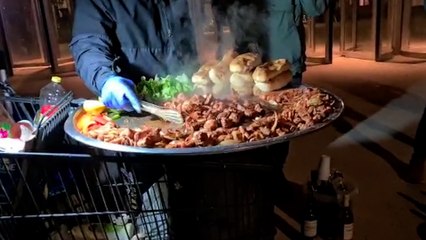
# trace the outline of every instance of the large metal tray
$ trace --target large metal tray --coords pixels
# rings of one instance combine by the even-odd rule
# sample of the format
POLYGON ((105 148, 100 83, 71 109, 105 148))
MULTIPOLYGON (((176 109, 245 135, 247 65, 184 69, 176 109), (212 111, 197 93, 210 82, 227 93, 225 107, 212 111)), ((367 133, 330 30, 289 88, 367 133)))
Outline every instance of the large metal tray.
MULTIPOLYGON (((148 148, 127 146, 105 142, 90 138, 79 132, 76 127, 76 120, 85 112, 81 107, 74 111, 68 118, 64 127, 66 133, 75 140, 85 145, 109 151, 127 153, 131 153, 163 155, 210 155, 228 153, 245 151, 268 146, 283 142, 289 141, 297 137, 303 136, 321 129, 325 127, 338 118, 344 110, 344 103, 340 98, 325 90, 321 89, 324 93, 332 95, 336 100, 334 108, 335 108, 335 112, 329 116, 321 123, 304 130, 291 133, 280 137, 270 138, 258 141, 229 145, 220 145, 208 147, 180 148, 175 149, 155 148, 148 148)), ((133 127, 140 126, 145 122, 146 122, 154 119, 150 116, 145 116, 141 117, 140 115, 137 117, 124 117, 117 122, 121 126, 133 127)))

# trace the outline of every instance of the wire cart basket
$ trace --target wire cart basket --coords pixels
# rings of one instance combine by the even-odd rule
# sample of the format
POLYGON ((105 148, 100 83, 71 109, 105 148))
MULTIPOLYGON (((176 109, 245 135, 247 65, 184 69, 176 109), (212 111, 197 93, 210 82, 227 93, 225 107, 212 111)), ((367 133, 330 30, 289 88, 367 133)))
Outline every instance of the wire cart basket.
MULTIPOLYGON (((247 159, 268 158, 267 151, 258 150, 249 152, 216 156, 205 156, 201 159, 196 157, 133 155, 102 151, 80 145, 68 139, 63 132, 63 123, 73 109, 72 95, 68 94, 57 112, 41 126, 32 151, 16 153, 0 152, 0 239, 76 239, 133 239, 195 239, 199 240, 208 239, 222 240, 235 239, 273 239, 275 232, 273 225, 273 205, 271 201, 271 165, 247 159)), ((32 120, 40 107, 37 98, 14 97, 12 92, 9 97, 0 97, 0 102, 6 102, 12 107, 14 120, 32 120)))

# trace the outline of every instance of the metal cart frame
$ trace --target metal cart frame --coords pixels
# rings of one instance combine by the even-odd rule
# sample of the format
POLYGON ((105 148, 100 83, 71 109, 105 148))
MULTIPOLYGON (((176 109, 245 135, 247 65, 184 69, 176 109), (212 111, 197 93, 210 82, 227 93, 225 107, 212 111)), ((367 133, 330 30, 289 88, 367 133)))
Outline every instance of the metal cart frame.
MULTIPOLYGON (((264 149, 235 154, 197 158, 139 155, 130 156, 125 154, 100 151, 80 145, 68 139, 64 134, 62 126, 72 108, 71 97, 52 118, 40 128, 39 136, 32 152, 14 153, 0 153, 0 239, 177 239, 216 239, 220 240, 237 239, 273 239, 276 231, 273 224, 272 181, 272 165, 266 160, 268 151, 264 149)), ((14 115, 15 120, 32 120, 39 107, 37 98, 6 97, 0 100, 11 102, 16 111, 14 115)))

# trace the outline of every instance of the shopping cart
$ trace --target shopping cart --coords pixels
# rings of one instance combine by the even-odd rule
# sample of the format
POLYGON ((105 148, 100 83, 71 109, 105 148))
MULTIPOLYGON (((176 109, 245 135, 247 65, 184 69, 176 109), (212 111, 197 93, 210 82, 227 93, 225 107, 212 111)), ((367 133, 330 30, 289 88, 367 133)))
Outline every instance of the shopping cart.
MULTIPOLYGON (((261 154, 264 159, 267 155, 257 152, 250 152, 198 158, 141 155, 132 156, 120 153, 103 151, 79 145, 66 137, 63 131, 63 123, 73 109, 72 96, 67 94, 67 99, 55 114, 45 123, 41 125, 38 136, 31 152, 9 153, 0 152, 0 239, 177 239, 216 239, 220 240, 237 239, 273 239, 275 232, 272 222, 273 206, 269 197, 271 193, 271 165, 245 161, 253 158, 253 154, 261 154)), ((6 102, 11 106, 15 120, 32 120, 40 107, 37 98, 21 98, 10 92, 8 97, 0 97, 0 102, 6 102)))

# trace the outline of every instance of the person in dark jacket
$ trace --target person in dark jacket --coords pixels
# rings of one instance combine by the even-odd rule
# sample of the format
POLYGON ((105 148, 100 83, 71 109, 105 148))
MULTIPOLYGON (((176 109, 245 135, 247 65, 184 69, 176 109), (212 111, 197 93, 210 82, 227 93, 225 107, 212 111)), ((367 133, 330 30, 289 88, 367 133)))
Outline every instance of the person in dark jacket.
MULTIPOLYGON (((302 83, 302 73, 306 70, 305 39, 305 31, 301 16, 305 14, 309 17, 316 17, 322 15, 325 11, 328 4, 328 0, 294 0, 290 1, 274 0, 266 0, 265 14, 266 16, 264 24, 266 32, 261 36, 267 36, 260 40, 260 44, 265 60, 273 60, 281 58, 285 59, 290 63, 290 67, 293 77, 291 85, 298 88, 302 83)), ((285 163, 288 153, 289 143, 279 144, 275 146, 271 146, 271 150, 277 152, 275 162, 278 173, 277 177, 283 176, 283 162, 285 163)))
MULTIPOLYGON (((262 54, 264 62, 281 58, 288 60, 293 77, 292 84, 293 87, 299 87, 302 83, 302 77, 303 73, 306 69, 305 40, 305 31, 302 20, 303 13, 310 17, 316 17, 322 15, 325 11, 328 5, 328 0, 291 0, 287 1, 277 0, 233 0, 232 4, 228 5, 226 10, 221 10, 222 14, 226 12, 235 43, 234 48, 240 53, 251 51, 257 51, 262 54)), ((277 183, 286 182, 283 173, 283 163, 287 158, 289 143, 284 143, 271 146, 270 151, 276 152, 274 162, 277 173, 277 183)))
POLYGON ((328 0, 294 0, 290 1, 272 0, 266 0, 270 2, 267 9, 268 13, 267 32, 268 30, 267 57, 271 59, 283 58, 288 60, 291 65, 291 70, 293 74, 293 86, 299 86, 302 82, 302 73, 306 70, 305 39, 305 31, 301 16, 304 14, 308 17, 315 17, 323 15, 328 5, 328 0))
POLYGON ((407 178, 408 182, 417 184, 424 182, 424 177, 426 158, 426 148, 425 150, 426 142, 426 106, 417 128, 413 146, 413 153, 411 159, 409 163, 409 169, 407 178))
POLYGON ((228 11, 230 7, 234 4, 235 0, 211 0, 211 7, 214 21, 216 29, 215 28, 216 34, 216 41, 218 45, 218 50, 217 48, 216 56, 219 60, 222 56, 226 50, 225 48, 224 50, 224 27, 229 24, 229 15, 228 11))
MULTIPOLYGON (((140 112, 140 104, 135 88, 135 84, 140 81, 142 76, 149 78, 156 75, 163 76, 169 74, 191 73, 198 63, 195 38, 189 12, 187 0, 75 0, 75 15, 73 29, 73 35, 70 47, 76 66, 76 70, 87 86, 95 94, 101 97, 104 104, 109 108, 140 112)), ((146 211, 152 211, 152 209, 168 209, 158 195, 158 189, 163 188, 164 183, 158 180, 164 173, 162 167, 153 166, 148 167, 137 165, 137 172, 148 179, 144 183, 154 182, 149 190, 143 193, 139 200, 143 203, 136 204, 146 211), (147 204, 145 199, 156 200, 147 204)), ((151 238, 167 231, 168 214, 159 211, 156 213, 141 217, 149 229, 145 230, 137 222, 137 229, 151 238)), ((118 168, 111 164, 105 172, 120 180, 118 168)))
POLYGON ((135 92, 135 85, 134 81, 138 81, 142 76, 151 77, 157 75, 176 74, 191 72, 193 67, 197 67, 197 56, 195 40, 186 0, 172 0, 168 1, 160 0, 141 1, 137 0, 75 0, 75 15, 72 40, 70 44, 70 48, 76 64, 77 72, 91 91, 102 98, 107 107, 132 111, 140 111, 139 101, 135 92))
MULTIPOLYGON (((415 136, 414 141, 413 147, 413 151, 406 174, 405 174, 404 178, 407 182, 415 184, 423 183, 424 181, 425 168, 426 158, 426 148, 425 150, 426 142, 426 106, 423 111, 423 114, 418 125, 415 136)), ((424 8, 426 12, 426 0, 424 0, 424 8)))
MULTIPOLYGON (((303 14, 309 17, 314 17, 322 15, 325 11, 328 5, 328 0, 290 0, 286 1, 280 0, 233 0, 226 10, 220 9, 220 15, 226 12, 231 32, 234 38, 234 48, 240 53, 251 51, 259 52, 263 57, 263 61, 275 60, 282 58, 288 60, 293 77, 291 85, 298 88, 302 83, 302 76, 306 69, 305 40, 305 31, 302 20, 303 14)), ((284 167, 289 151, 289 141, 284 143, 276 144, 268 147, 268 157, 264 158, 264 164, 267 160, 273 167, 272 184, 273 200, 274 204, 280 205, 285 201, 292 199, 292 194, 290 185, 284 175, 284 167)), ((274 225, 273 216, 263 222, 266 230, 268 226, 274 225)), ((270 240, 275 234, 274 229, 270 227, 270 240)), ((265 214, 268 214, 274 211, 266 209, 265 214)))
POLYGON ((291 0, 287 1, 277 0, 255 0, 243 1, 234 0, 227 10, 221 10, 220 13, 227 12, 235 42, 235 47, 238 52, 246 52, 254 49, 249 46, 254 43, 263 55, 263 60, 265 61, 283 58, 289 61, 293 75, 293 85, 297 87, 302 83, 302 73, 306 70, 305 39, 305 31, 302 20, 302 15, 304 14, 309 17, 316 17, 322 15, 325 11, 328 4, 328 0, 291 0))

